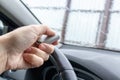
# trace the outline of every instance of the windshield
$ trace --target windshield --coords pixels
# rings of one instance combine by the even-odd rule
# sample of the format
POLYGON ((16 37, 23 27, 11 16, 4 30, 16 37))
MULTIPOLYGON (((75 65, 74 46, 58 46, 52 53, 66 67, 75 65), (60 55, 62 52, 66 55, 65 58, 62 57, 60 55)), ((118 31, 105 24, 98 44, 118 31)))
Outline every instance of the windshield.
POLYGON ((60 36, 61 34, 61 42, 67 44, 75 45, 80 46, 92 47, 99 48, 116 50, 120 50, 120 36, 119 38, 120 30, 120 0, 22 0, 34 14, 43 24, 46 24, 56 31, 60 36))

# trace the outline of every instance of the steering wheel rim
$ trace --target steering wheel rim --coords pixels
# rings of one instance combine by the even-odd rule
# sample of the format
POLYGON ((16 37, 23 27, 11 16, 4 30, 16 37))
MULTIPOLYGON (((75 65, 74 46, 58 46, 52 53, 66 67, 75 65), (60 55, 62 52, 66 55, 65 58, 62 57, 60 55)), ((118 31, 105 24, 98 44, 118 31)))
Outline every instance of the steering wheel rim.
POLYGON ((62 76, 62 80, 77 80, 77 77, 71 64, 64 54, 56 47, 55 46, 54 51, 52 55, 53 58, 52 58, 54 62, 52 62, 56 64, 54 65, 57 67, 58 73, 59 71, 61 78, 62 76))
MULTIPOLYGON (((72 66, 64 54, 56 47, 55 46, 54 51, 51 57, 50 58, 52 63, 55 64, 56 68, 57 68, 57 72, 59 72, 62 79, 63 80, 77 80, 77 77, 74 71, 72 66)), ((2 76, 6 78, 15 79, 17 79, 17 77, 12 76, 17 73, 15 71, 12 75, 11 72, 7 71, 8 72, 5 72, 2 76)), ((24 74, 26 74, 25 77, 26 75, 25 80, 29 79, 27 80, 31 80, 33 79, 28 77, 33 75, 30 73, 29 74, 29 70, 24 74)))

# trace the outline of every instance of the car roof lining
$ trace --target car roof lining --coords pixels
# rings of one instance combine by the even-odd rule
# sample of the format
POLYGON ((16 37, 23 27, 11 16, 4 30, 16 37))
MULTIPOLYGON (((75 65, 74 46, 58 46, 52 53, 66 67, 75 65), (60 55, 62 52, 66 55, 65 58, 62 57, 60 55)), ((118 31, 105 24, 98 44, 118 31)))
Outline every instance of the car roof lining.
POLYGON ((19 26, 21 26, 33 24, 40 24, 40 22, 37 18, 36 20, 36 16, 35 18, 34 16, 23 3, 19 0, 0 0, 0 12, 2 12, 4 14, 19 26), (13 5, 10 5, 11 4, 13 5))

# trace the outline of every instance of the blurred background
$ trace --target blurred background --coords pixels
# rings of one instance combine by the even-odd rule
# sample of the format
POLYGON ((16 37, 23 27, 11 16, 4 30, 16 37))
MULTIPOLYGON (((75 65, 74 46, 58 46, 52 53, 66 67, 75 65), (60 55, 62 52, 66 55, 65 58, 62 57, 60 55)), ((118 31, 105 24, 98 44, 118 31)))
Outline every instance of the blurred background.
POLYGON ((56 31, 60 36, 61 34, 61 42, 65 44, 81 46, 98 48, 114 50, 120 51, 120 10, 120 0, 22 0, 28 7, 37 18, 44 24, 46 24, 56 31))

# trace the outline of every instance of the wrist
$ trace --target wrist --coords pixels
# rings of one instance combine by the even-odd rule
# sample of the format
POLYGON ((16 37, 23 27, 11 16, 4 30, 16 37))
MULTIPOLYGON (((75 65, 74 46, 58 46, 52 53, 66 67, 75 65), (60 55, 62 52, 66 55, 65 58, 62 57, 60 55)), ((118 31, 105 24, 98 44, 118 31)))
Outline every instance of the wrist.
POLYGON ((0 37, 0 74, 7 70, 6 66, 7 60, 7 52, 4 44, 5 42, 5 38, 1 36, 0 37))

